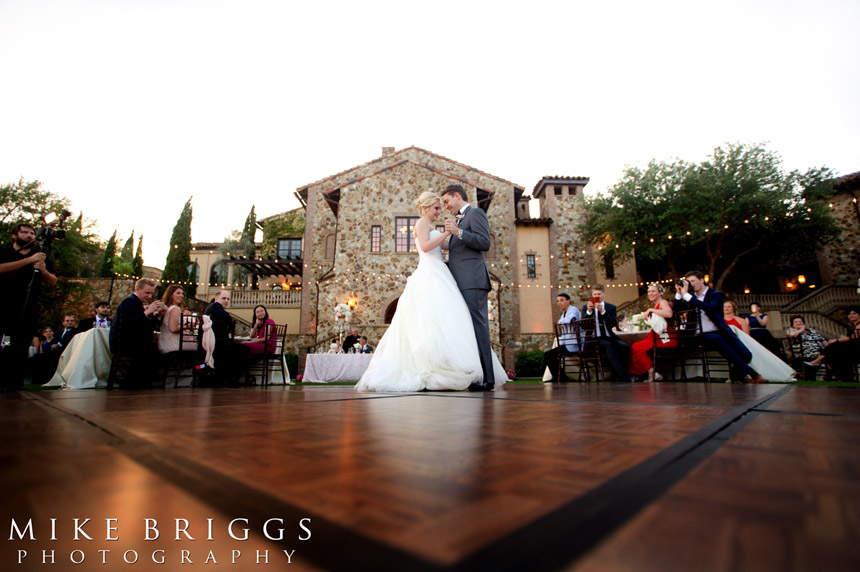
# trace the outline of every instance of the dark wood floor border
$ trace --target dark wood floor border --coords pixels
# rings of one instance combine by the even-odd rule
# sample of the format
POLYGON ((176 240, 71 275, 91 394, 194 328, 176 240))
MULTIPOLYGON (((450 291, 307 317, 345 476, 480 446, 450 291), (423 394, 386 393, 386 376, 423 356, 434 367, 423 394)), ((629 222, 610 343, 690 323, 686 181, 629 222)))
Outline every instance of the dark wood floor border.
POLYGON ((453 569, 457 571, 489 570, 498 571, 539 571, 560 569, 588 551, 687 475, 690 471, 720 448, 730 438, 750 422, 757 414, 754 410, 784 395, 792 388, 786 387, 774 393, 761 397, 736 408, 697 431, 589 492, 460 561, 453 569))
POLYGON ((422 572, 493 570, 529 571, 557 570, 585 553, 684 477, 696 466, 721 447, 729 437, 748 423, 754 410, 785 394, 791 387, 787 387, 735 408, 706 426, 582 496, 476 552, 450 567, 442 566, 371 538, 269 495, 219 472, 164 449, 114 424, 93 418, 33 394, 29 395, 43 405, 91 424, 113 437, 112 446, 173 484, 229 518, 240 516, 262 522, 269 518, 282 518, 288 522, 311 517, 313 538, 299 546, 302 558, 325 569, 340 570, 406 570, 422 572))
MULTIPOLYGON (((550 404, 594 404, 611 405, 640 406, 669 407, 697 407, 719 409, 723 410, 736 408, 738 405, 715 405, 692 403, 655 403, 623 401, 586 400, 566 399, 540 399, 521 397, 498 397, 494 399, 513 402, 543 403, 550 404)), ((425 392, 411 395, 415 395, 439 398, 461 398, 470 399, 479 398, 494 398, 489 394, 449 394, 430 392, 425 392)))

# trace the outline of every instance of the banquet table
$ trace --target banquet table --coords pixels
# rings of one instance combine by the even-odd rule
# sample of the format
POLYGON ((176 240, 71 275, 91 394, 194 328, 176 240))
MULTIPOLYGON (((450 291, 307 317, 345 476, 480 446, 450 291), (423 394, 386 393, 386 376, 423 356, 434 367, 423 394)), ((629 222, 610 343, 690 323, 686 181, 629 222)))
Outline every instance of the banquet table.
POLYGON ((52 378, 45 386, 57 386, 70 390, 88 389, 99 387, 106 387, 111 365, 111 354, 109 346, 109 328, 95 328, 75 335, 69 345, 59 358, 58 366, 56 372, 52 378))
POLYGON ((358 381, 368 366, 372 358, 372 354, 308 354, 306 360, 303 381, 315 383, 346 382, 358 381))

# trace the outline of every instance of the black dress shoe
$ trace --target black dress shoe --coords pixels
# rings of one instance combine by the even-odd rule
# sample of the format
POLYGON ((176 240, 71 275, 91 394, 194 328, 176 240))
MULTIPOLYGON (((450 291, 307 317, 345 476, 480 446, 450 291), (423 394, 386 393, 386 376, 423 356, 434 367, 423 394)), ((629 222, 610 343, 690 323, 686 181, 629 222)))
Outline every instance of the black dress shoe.
POLYGON ((468 391, 472 392, 476 392, 493 391, 494 386, 486 384, 480 383, 473 383, 468 386, 468 391))

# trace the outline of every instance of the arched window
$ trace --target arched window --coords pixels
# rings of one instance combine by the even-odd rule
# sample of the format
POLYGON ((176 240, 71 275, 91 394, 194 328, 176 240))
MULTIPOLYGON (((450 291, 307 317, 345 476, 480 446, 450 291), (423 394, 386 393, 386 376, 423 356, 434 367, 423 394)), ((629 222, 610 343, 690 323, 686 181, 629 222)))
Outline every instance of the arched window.
POLYGON ((391 302, 386 309, 384 317, 384 324, 390 324, 396 311, 399 299, 399 298, 391 302))

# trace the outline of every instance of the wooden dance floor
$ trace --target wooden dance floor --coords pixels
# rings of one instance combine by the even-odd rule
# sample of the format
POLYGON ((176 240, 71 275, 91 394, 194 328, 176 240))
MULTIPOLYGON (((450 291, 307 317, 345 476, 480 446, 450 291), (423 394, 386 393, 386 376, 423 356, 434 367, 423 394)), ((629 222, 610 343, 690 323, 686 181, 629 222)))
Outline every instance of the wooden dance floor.
POLYGON ((524 571, 860 570, 860 391, 853 389, 759 385, 657 383, 627 384, 510 385, 493 393, 356 394, 351 386, 14 393, 0 395, 3 472, 2 570, 185 570, 193 567, 272 570, 524 571), (75 518, 83 531, 75 540, 75 518))

